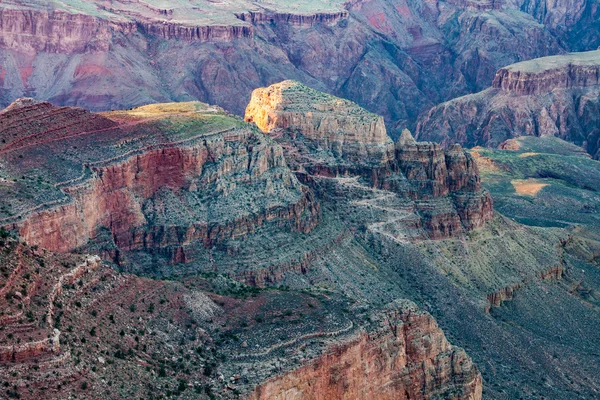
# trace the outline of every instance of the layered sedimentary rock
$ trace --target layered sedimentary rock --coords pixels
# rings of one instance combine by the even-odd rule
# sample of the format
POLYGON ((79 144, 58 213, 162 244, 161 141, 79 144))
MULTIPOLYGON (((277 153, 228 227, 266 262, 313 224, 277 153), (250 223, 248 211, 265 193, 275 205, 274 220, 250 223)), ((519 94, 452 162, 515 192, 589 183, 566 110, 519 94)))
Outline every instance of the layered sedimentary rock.
POLYGON ((482 398, 482 378, 464 351, 449 344, 431 316, 418 310, 413 304, 403 302, 394 309, 390 309, 375 322, 380 324, 374 329, 330 348, 316 360, 283 376, 274 378, 259 386, 249 398, 253 400, 266 399, 282 400, 291 398, 298 399, 425 399, 434 398, 476 400, 482 398))
POLYGON ((600 158, 600 127, 597 116, 600 109, 600 50, 538 59, 516 64, 499 70, 491 88, 476 94, 455 99, 435 107, 422 117, 417 128, 417 137, 424 140, 433 140, 447 146, 453 143, 459 143, 470 147, 477 146, 497 147, 507 140, 518 136, 539 136, 552 135, 581 146, 594 158, 600 158))
POLYGON ((404 131, 395 146, 388 136, 382 119, 362 109, 355 104, 317 91, 293 81, 285 81, 268 87, 255 90, 246 111, 245 121, 253 122, 281 144, 291 165, 298 173, 335 178, 341 177, 360 176, 373 188, 387 190, 414 202, 414 210, 419 214, 417 226, 424 227, 430 237, 437 239, 461 235, 467 230, 482 226, 493 214, 492 199, 480 186, 477 168, 471 157, 458 146, 445 150, 438 144, 416 142, 409 131, 404 131))
POLYGON ((600 51, 589 52, 542 58, 519 63, 500 69, 496 74, 491 87, 519 95, 542 95, 558 89, 586 88, 600 85, 600 51))
POLYGON ((442 101, 487 87, 497 69, 509 63, 574 50, 595 48, 600 44, 597 26, 598 8, 593 0, 537 1, 439 1, 421 2, 406 0, 392 6, 383 0, 363 1, 318 1, 307 3, 238 0, 225 3, 198 1, 167 3, 154 0, 114 1, 95 0, 37 1, 9 0, 0 4, 0 106, 6 106, 18 97, 29 96, 63 105, 76 105, 99 111, 128 108, 149 103, 198 99, 242 114, 253 89, 284 79, 295 79, 353 100, 385 118, 391 136, 396 137, 404 127, 414 128, 415 120, 421 112, 442 101))
POLYGON ((116 246, 111 256, 118 262, 119 252, 140 249, 168 249, 173 262, 186 262, 185 246, 195 243, 209 248, 226 239, 239 238, 254 232, 266 223, 308 233, 318 221, 319 207, 308 188, 300 184, 286 165, 282 149, 250 126, 216 108, 199 103, 154 105, 129 111, 99 115, 80 110, 21 99, 0 114, 0 123, 3 145, 0 151, 5 174, 23 177, 1 187, 6 198, 15 198, 27 191, 26 201, 3 211, 2 225, 13 226, 28 243, 56 251, 71 251, 101 237, 116 246))
POLYGON ((367 164, 380 165, 389 162, 393 156, 393 143, 387 134, 383 118, 368 112, 350 101, 334 97, 317 91, 294 81, 284 81, 265 88, 260 88, 255 90, 245 112, 245 120, 256 124, 263 132, 268 133, 276 129, 281 129, 300 134, 310 140, 318 147, 330 153, 334 160, 328 161, 334 164, 367 164))
POLYGON ((134 32, 137 28, 133 22, 104 20, 91 15, 81 14, 76 14, 60 10, 52 11, 33 10, 25 8, 6 8, 0 10, 0 30, 2 34, 0 38, 0 47, 18 49, 23 52, 31 54, 42 53, 77 53, 103 51, 109 51, 114 34, 119 33, 128 34, 134 32))
POLYGON ((321 300, 307 294, 276 290, 258 291, 249 299, 217 295, 211 279, 195 278, 191 281, 202 286, 202 291, 175 281, 151 280, 117 272, 103 264, 99 257, 52 252, 27 245, 4 235, 0 241, 0 327, 0 372, 8 385, 7 397, 58 399, 71 397, 96 398, 119 389, 119 393, 135 396, 169 392, 167 387, 177 387, 178 396, 196 398, 206 393, 224 398, 288 398, 290 381, 295 398, 426 398, 481 399, 482 376, 464 350, 450 344, 431 316, 408 301, 396 301, 370 314, 368 322, 347 314, 333 304, 321 304, 321 300), (282 303, 305 316, 299 319, 283 313, 282 303), (180 349, 186 356, 175 362, 172 348, 180 349), (282 329, 291 334, 283 343, 276 333, 282 329), (280 361, 290 350, 293 354, 288 361, 280 361), (239 337, 234 343, 222 338, 239 337), (260 318, 266 320, 264 324, 254 321, 260 318), (250 322, 240 327, 239 321, 250 322), (275 362, 278 370, 270 369, 275 362))
POLYGON ((287 13, 274 13, 255 11, 250 11, 246 13, 241 13, 235 15, 242 21, 247 21, 253 24, 263 24, 267 23, 272 24, 288 24, 294 27, 303 28, 308 28, 320 23, 332 25, 348 18, 348 12, 344 10, 344 11, 325 13, 319 13, 319 12, 306 15, 287 13))

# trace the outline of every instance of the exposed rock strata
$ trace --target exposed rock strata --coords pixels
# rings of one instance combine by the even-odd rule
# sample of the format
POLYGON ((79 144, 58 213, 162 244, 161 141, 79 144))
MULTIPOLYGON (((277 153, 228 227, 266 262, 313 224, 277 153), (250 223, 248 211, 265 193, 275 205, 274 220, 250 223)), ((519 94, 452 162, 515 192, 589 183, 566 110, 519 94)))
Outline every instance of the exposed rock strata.
POLYGON ((499 71, 494 81, 494 87, 476 94, 455 99, 435 107, 422 117, 417 126, 417 135, 419 139, 439 142, 446 146, 456 142, 469 147, 478 146, 496 147, 513 137, 553 135, 582 147, 595 159, 600 158, 600 128, 597 116, 600 109, 600 50, 584 53, 538 59, 506 67, 499 71))
POLYGON ((600 50, 583 53, 574 53, 562 56, 547 57, 523 62, 500 69, 496 74, 491 87, 519 95, 542 95, 558 89, 585 88, 600 85, 600 50))
POLYGON ((109 51, 115 33, 131 34, 137 30, 136 24, 132 22, 120 21, 110 21, 83 14, 75 14, 58 10, 50 12, 38 10, 16 9, 0 9, 0 47, 11 49, 18 49, 23 52, 32 54, 43 53, 58 53, 67 54, 89 52, 109 51))
POLYGON ((311 140, 318 146, 331 153, 335 159, 334 164, 343 163, 352 164, 384 164, 392 159, 393 143, 387 135, 383 118, 368 112, 349 101, 324 94, 293 81, 286 81, 264 88, 256 89, 246 109, 245 118, 246 122, 254 122, 263 132, 268 133, 276 129, 284 129, 294 133, 298 133, 311 140))
MULTIPOLYGON (((1 137, 6 138, 0 152, 4 160, 15 160, 10 169, 15 174, 31 173, 39 168, 49 168, 47 178, 54 184, 44 190, 59 200, 45 201, 44 197, 36 197, 17 211, 18 216, 2 218, 5 225, 10 221, 28 243, 56 251, 69 251, 83 246, 108 230, 111 242, 120 250, 180 248, 171 259, 176 262, 187 262, 184 246, 197 242, 209 248, 226 239, 237 238, 250 234, 268 223, 303 232, 309 232, 318 221, 319 207, 308 188, 300 184, 287 167, 281 148, 250 127, 218 110, 199 103, 189 103, 178 105, 157 105, 126 112, 102 116, 81 110, 22 100, 0 114, 1 137), (70 152, 66 139, 77 140, 84 150, 64 159, 65 151, 70 152), (100 136, 105 146, 98 152, 95 145, 87 146, 100 136), (38 151, 42 146, 47 149, 43 154, 38 151)), ((8 196, 17 195, 9 190, 8 196)), ((26 190, 36 190, 35 185, 26 190)))
MULTIPOLYGON (((491 307, 500 307, 503 302, 511 300, 514 298, 515 294, 525 286, 531 283, 529 279, 525 281, 503 288, 493 293, 487 294, 488 305, 485 312, 490 312, 491 307)), ((560 265, 551 268, 545 271, 540 272, 537 277, 542 280, 553 281, 561 280, 563 278, 564 268, 560 265)))
POLYGON ((332 13, 317 13, 305 15, 288 13, 273 13, 248 11, 250 12, 236 14, 237 18, 243 21, 247 21, 253 24, 263 24, 267 23, 272 24, 288 24, 294 27, 304 28, 308 28, 320 23, 331 25, 337 23, 342 20, 346 19, 350 16, 347 11, 343 11, 332 13))
POLYGON ((291 166, 299 173, 330 177, 361 176, 374 188, 387 190, 414 201, 414 208, 422 220, 419 226, 426 228, 431 238, 437 239, 458 236, 471 229, 480 227, 492 217, 493 210, 491 197, 481 188, 477 167, 471 156, 458 145, 446 150, 436 143, 416 143, 409 131, 404 131, 394 147, 381 118, 367 112, 353 103, 318 92, 294 81, 285 81, 268 87, 255 90, 251 101, 247 108, 245 120, 254 123, 281 143, 291 166))
POLYGON ((273 378, 256 388, 250 399, 355 399, 427 399, 434 398, 476 400, 482 397, 482 380, 477 370, 463 350, 450 345, 430 315, 417 310, 414 305, 404 304, 397 309, 391 309, 376 322, 380 324, 375 330, 363 333, 351 339, 329 348, 327 352, 309 364, 280 377, 273 378))

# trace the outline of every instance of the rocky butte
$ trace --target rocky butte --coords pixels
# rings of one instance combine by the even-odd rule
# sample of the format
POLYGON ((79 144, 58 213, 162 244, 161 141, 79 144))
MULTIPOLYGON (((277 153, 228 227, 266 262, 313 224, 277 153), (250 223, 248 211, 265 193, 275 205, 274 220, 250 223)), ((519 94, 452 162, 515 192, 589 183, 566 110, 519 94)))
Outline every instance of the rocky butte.
POLYGON ((294 81, 285 81, 268 87, 255 90, 246 111, 245 120, 256 124, 263 132, 267 133, 281 144, 292 167, 299 173, 313 176, 338 177, 361 176, 372 188, 386 190, 406 200, 405 206, 412 208, 416 219, 411 222, 421 232, 420 236, 439 239, 459 236, 471 230, 482 226, 493 217, 492 199, 487 192, 481 188, 477 167, 470 156, 457 145, 445 151, 435 143, 417 143, 408 131, 403 132, 396 145, 387 134, 383 118, 368 112, 355 104, 317 91, 294 81))
POLYGON ((434 107, 422 117, 418 124, 417 137, 427 140, 434 140, 447 146, 452 143, 459 143, 470 147, 475 146, 496 147, 506 140, 521 136, 555 136, 582 147, 595 159, 600 158, 600 127, 597 116, 600 111, 599 97, 600 89, 600 50, 541 58, 510 65, 498 71, 491 88, 476 94, 458 98, 434 107))

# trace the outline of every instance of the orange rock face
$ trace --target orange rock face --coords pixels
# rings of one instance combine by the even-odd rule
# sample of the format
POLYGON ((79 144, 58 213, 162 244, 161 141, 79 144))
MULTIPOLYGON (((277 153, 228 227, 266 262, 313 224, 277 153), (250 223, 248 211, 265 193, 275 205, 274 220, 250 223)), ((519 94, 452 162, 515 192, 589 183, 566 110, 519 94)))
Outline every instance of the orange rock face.
POLYGON ((425 238, 440 239, 459 236, 470 230, 482 226, 493 217, 493 204, 491 196, 480 185, 479 172, 473 158, 457 145, 446 150, 436 143, 417 143, 409 132, 405 131, 394 146, 380 117, 367 112, 351 102, 322 93, 292 81, 285 81, 268 87, 255 90, 246 111, 245 121, 254 122, 263 131, 273 136, 285 148, 290 163, 298 172, 331 178, 353 176, 360 176, 374 188, 386 190, 414 201, 414 209, 418 214, 418 227, 426 230, 425 238))
POLYGON ((393 143, 387 134, 383 118, 365 111, 352 102, 324 94, 293 81, 286 81, 264 88, 254 90, 251 100, 246 109, 245 121, 254 122, 265 134, 277 129, 283 129, 293 132, 298 132, 330 152, 336 159, 352 163, 366 163, 381 164, 389 161, 393 156, 393 143))
POLYGON ((476 400, 482 397, 482 379, 476 368, 463 350, 450 345, 430 315, 417 311, 413 305, 400 310, 388 310, 380 321, 379 329, 361 335, 333 347, 313 362, 283 376, 274 378, 259 386, 250 397, 251 400, 349 399, 427 399, 434 398, 476 400))

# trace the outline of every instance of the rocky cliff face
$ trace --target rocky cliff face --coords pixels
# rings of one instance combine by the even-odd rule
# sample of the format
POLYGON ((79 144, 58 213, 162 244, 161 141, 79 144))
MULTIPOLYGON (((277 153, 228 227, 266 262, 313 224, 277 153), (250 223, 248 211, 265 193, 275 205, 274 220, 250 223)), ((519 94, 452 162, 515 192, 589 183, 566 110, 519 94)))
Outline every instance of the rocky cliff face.
POLYGON ((383 118, 368 112, 349 101, 324 94, 294 81, 285 81, 265 88, 256 89, 246 109, 245 118, 246 122, 254 122, 263 132, 268 133, 277 129, 281 129, 300 134, 313 142, 317 146, 330 153, 335 159, 334 164, 363 164, 382 165, 393 159, 393 143, 387 135, 383 118))
POLYGON ((356 337, 334 346, 313 362, 280 377, 273 378, 258 387, 249 398, 253 400, 266 399, 426 399, 432 398, 481 400, 482 385, 481 376, 464 351, 449 344, 431 316, 416 309, 414 305, 403 303, 402 307, 388 311, 377 321, 380 325, 372 331, 363 333, 356 337))
POLYGON ((12 1, 0 5, 0 53, 0 105, 6 106, 19 97, 28 96, 51 101, 55 104, 81 106, 95 110, 123 109, 150 103, 196 99, 221 106, 242 115, 253 89, 286 79, 295 79, 354 101, 385 118, 390 134, 395 138, 405 126, 412 128, 418 115, 435 104, 486 87, 498 69, 508 63, 574 50, 586 50, 600 46, 597 26, 598 6, 592 0, 546 1, 440 1, 422 2, 403 0, 395 7, 382 0, 318 2, 296 7, 280 2, 248 3, 242 0, 225 5, 196 1, 165 5, 147 1, 108 2, 97 0, 70 0, 42 5, 38 2, 12 1))
MULTIPOLYGON (((44 192, 2 218, 4 226, 11 222, 27 242, 54 251, 70 251, 95 241, 105 229, 117 252, 112 254, 117 262, 121 251, 169 249, 173 262, 187 262, 185 247, 193 243, 210 248, 226 239, 240 238, 252 233, 266 223, 308 233, 318 222, 319 207, 309 189, 299 183, 287 167, 281 148, 242 122, 218 110, 199 103, 156 105, 125 112, 102 116, 82 110, 23 100, 16 103, 0 115, 4 145, 0 151, 4 161, 12 163, 9 170, 30 175, 46 167, 46 176, 24 190, 44 192), (103 149, 96 148, 95 139, 103 142, 103 149), (77 145, 70 147, 69 140, 79 141, 77 145), (82 149, 66 155, 78 146, 82 149), (46 177, 50 184, 42 183, 46 177)), ((13 188, 5 188, 8 197, 18 195, 13 188)))
POLYGON ((583 53, 575 53, 564 56, 547 57, 516 64, 500 69, 496 74, 491 87, 519 95, 542 95, 558 89, 586 88, 600 85, 600 50, 583 53))
POLYGON ((446 151, 439 145, 431 143, 417 143, 408 130, 403 133, 395 146, 387 134, 381 118, 369 113, 352 103, 316 91, 296 82, 286 81, 269 87, 255 90, 245 116, 246 121, 255 122, 262 130, 276 139, 284 148, 291 165, 298 173, 335 178, 354 176, 361 176, 373 188, 387 190, 412 201, 421 221, 418 225, 426 230, 429 237, 436 239, 462 235, 467 230, 482 226, 493 214, 491 197, 480 186, 477 168, 470 155, 465 153, 459 145, 446 151))
POLYGON ((0 10, 0 30, 1 34, 0 46, 6 49, 17 49, 21 52, 34 55, 41 53, 71 54, 89 52, 104 52, 109 51, 114 35, 119 33, 130 34, 137 29, 135 23, 124 21, 110 21, 83 14, 75 14, 61 10, 49 11, 35 10, 24 8, 12 9, 8 7, 0 10))
POLYGON ((582 147, 594 158, 600 157, 598 118, 600 83, 598 79, 600 60, 600 50, 539 59, 513 65, 502 69, 498 72, 491 88, 477 94, 456 99, 433 108, 420 119, 417 130, 417 137, 426 140, 434 140, 447 146, 452 143, 459 143, 470 147, 478 145, 496 147, 508 139, 521 136, 538 136, 553 135, 582 147))

